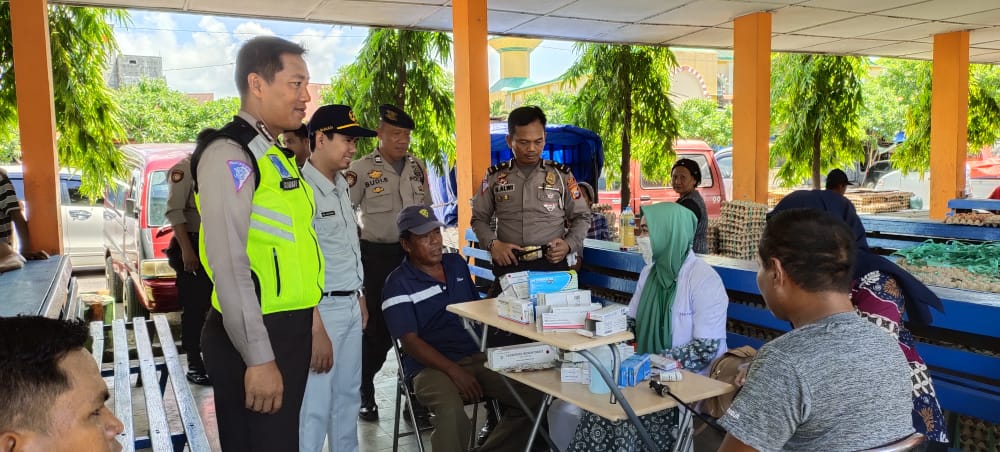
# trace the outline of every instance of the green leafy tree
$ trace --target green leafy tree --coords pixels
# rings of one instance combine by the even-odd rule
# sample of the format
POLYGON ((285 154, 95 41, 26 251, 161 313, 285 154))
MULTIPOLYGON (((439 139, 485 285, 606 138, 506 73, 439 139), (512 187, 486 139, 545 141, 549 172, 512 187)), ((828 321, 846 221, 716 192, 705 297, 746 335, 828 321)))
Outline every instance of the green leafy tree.
POLYGON ((503 100, 498 99, 491 102, 490 109, 490 113, 491 117, 497 117, 506 116, 509 112, 505 110, 503 100))
MULTIPOLYGON (((343 66, 331 81, 331 86, 320 94, 324 103, 340 103, 352 106, 362 125, 374 127, 378 120, 378 106, 387 103, 396 105, 413 117, 416 127, 412 133, 411 151, 430 164, 441 167, 445 158, 453 161, 455 153, 454 132, 454 107, 453 80, 443 67, 451 53, 451 39, 447 33, 373 28, 369 33, 354 63, 343 66)), ((359 144, 359 156, 375 150, 377 140, 362 140, 359 144)))
MULTIPOLYGON (((116 145, 125 136, 111 92, 105 85, 103 74, 105 63, 117 48, 111 22, 126 23, 129 16, 125 11, 51 5, 49 9, 49 20, 56 128, 58 133, 57 146, 60 165, 80 169, 83 176, 82 192, 91 195, 99 194, 105 182, 113 176, 120 175, 124 170, 116 145)), ((15 70, 13 66, 10 3, 3 1, 0 5, 0 127, 13 129, 17 121, 17 109, 15 87, 15 70)))
MULTIPOLYGON (((871 76, 864 78, 863 89, 864 108, 861 115, 862 126, 866 133, 864 145, 866 153, 865 162, 872 162, 877 156, 879 146, 893 141, 897 132, 903 131, 905 126, 905 118, 908 99, 902 98, 903 94, 898 92, 893 84, 895 80, 889 76, 884 68, 880 69, 876 68, 871 76)), ((875 64, 880 65, 884 62, 899 61, 902 60, 879 59, 875 64)))
POLYGON ((605 141, 605 162, 621 162, 617 169, 610 164, 606 171, 610 180, 620 179, 622 207, 628 206, 631 195, 629 188, 629 167, 634 155, 641 164, 644 172, 655 178, 665 179, 674 157, 672 145, 679 132, 673 104, 668 96, 670 84, 668 70, 677 65, 674 54, 666 47, 577 43, 574 48, 580 57, 564 76, 565 84, 584 81, 571 106, 569 114, 577 124, 595 131, 605 141))
POLYGON ((793 54, 777 54, 772 59, 771 96, 773 125, 778 133, 771 155, 773 160, 785 158, 777 175, 784 185, 792 186, 811 176, 813 188, 820 188, 821 170, 861 160, 861 142, 864 135, 860 118, 863 107, 862 80, 865 76, 867 65, 860 57, 793 54))
POLYGON ((238 114, 240 106, 240 99, 237 97, 227 97, 216 99, 200 104, 194 112, 191 122, 193 125, 192 129, 197 133, 206 128, 220 128, 231 120, 234 116, 238 114))
POLYGON ((164 79, 143 79, 138 83, 118 89, 116 93, 116 98, 122 113, 122 122, 129 141, 140 143, 169 143, 194 141, 198 131, 191 120, 200 106, 196 100, 168 87, 164 79))
MULTIPOLYGON (((905 172, 926 172, 930 165, 930 155, 932 68, 931 63, 891 59, 885 63, 883 76, 887 77, 886 81, 897 94, 906 111, 904 128, 906 140, 900 143, 892 157, 893 166, 905 172)), ((982 147, 993 144, 1000 136, 1000 68, 993 65, 972 64, 970 68, 968 124, 967 138, 969 154, 977 154, 982 147)))
POLYGON ((693 98, 681 102, 678 107, 677 116, 680 131, 679 138, 703 140, 713 147, 723 147, 732 143, 732 108, 728 105, 724 108, 720 108, 716 102, 710 99, 693 98))
POLYGON ((565 92, 554 92, 549 94, 545 94, 538 92, 534 92, 527 95, 524 101, 524 105, 534 105, 540 107, 545 113, 547 118, 547 122, 551 124, 569 124, 573 121, 569 113, 570 108, 576 96, 571 93, 565 92))

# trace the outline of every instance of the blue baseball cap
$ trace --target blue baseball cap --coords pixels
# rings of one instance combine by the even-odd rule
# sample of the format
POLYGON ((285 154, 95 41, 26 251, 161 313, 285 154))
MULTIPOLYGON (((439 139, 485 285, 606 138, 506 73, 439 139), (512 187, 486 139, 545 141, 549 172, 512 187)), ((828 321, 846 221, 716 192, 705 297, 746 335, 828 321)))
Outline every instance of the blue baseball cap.
POLYGON ((435 229, 445 227, 437 218, 433 210, 429 207, 421 205, 415 205, 404 208, 397 216, 397 225, 400 232, 409 231, 413 234, 420 235, 427 234, 435 229))

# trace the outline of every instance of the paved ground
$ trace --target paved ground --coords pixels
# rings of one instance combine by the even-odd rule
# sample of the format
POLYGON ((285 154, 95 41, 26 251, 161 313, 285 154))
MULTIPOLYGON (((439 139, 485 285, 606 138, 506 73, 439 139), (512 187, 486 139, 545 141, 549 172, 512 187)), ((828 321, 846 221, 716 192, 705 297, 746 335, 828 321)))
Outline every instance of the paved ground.
MULTIPOLYGON (((380 452, 392 450, 394 419, 393 413, 397 364, 394 355, 390 351, 388 361, 375 379, 376 397, 381 416, 378 422, 370 422, 358 421, 360 452, 380 452)), ((214 451, 220 450, 216 428, 213 394, 211 388, 193 385, 192 389, 199 406, 200 413, 214 451)), ((90 273, 78 276, 81 293, 96 292, 105 288, 105 281, 103 273, 90 273)), ((172 398, 168 397, 165 404, 171 426, 171 431, 176 432, 182 429, 172 398)), ((137 433, 148 430, 145 411, 137 409, 134 418, 137 433)), ((408 452, 418 452, 413 436, 400 439, 399 451, 408 452)), ((172 328, 172 332, 175 338, 180 338, 180 313, 167 314, 172 328)), ((143 407, 142 388, 133 388, 133 401, 137 401, 136 408, 143 407)), ((425 450, 430 452, 429 432, 424 432, 423 439, 425 450)), ((400 431, 410 431, 408 424, 401 422, 400 431)), ((122 315, 123 309, 120 303, 117 307, 118 316, 122 315)), ((112 378, 108 378, 109 389, 113 384, 112 378)), ((137 377, 133 376, 133 386, 137 377)), ((479 419, 484 418, 481 411, 479 419)), ((168 388, 167 395, 172 394, 168 388)))
MULTIPOLYGON (((375 379, 376 397, 381 417, 378 422, 370 422, 358 421, 358 429, 360 452, 379 452, 392 451, 394 420, 396 370, 397 364, 394 354, 390 352, 387 362, 375 379)), ((198 403, 200 415, 208 433, 213 451, 220 451, 217 432, 213 393, 210 387, 191 385, 193 393, 198 403)), ((133 401, 138 401, 135 405, 134 421, 136 432, 148 431, 146 416, 144 409, 142 388, 135 388, 135 376, 133 376, 133 401)), ((77 275, 81 293, 95 292, 105 289, 105 281, 103 273, 90 273, 82 275, 77 275)), ((165 405, 172 433, 182 429, 174 402, 169 396, 172 392, 168 389, 165 405)), ((709 435, 696 436, 695 451, 716 451, 722 438, 714 438, 709 435)), ((400 438, 399 452, 418 452, 414 436, 400 438)), ((167 314, 175 338, 180 338, 180 313, 167 314)), ((425 451, 431 451, 429 438, 430 432, 422 434, 425 451)), ((400 431, 410 431, 407 423, 401 422, 400 431)), ((481 426, 485 413, 481 408, 478 418, 481 426)), ((120 304, 116 306, 119 317, 123 312, 123 308, 120 304)), ((107 378, 109 388, 113 387, 113 379, 107 378)), ((107 356, 104 362, 110 362, 107 356)), ((113 406, 113 400, 109 403, 113 406)))

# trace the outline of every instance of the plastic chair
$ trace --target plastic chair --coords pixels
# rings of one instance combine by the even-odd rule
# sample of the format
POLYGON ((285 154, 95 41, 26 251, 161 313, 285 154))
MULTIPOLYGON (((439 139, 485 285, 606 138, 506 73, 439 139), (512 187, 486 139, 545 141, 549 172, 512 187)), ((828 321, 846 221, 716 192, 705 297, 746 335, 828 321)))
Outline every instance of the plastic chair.
MULTIPOLYGON (((398 451, 398 443, 400 438, 408 436, 415 436, 419 452, 424 452, 425 450, 420 433, 433 430, 433 427, 419 428, 413 408, 416 397, 410 382, 406 378, 403 366, 403 359, 402 345, 395 338, 392 342, 394 352, 398 363, 397 376, 395 413, 393 441, 393 452, 398 451), (409 418, 414 429, 410 431, 400 433, 400 421, 401 401, 405 396, 406 402, 405 407, 406 414, 409 418)), ((470 402, 465 405, 474 405, 473 414, 471 421, 474 428, 477 424, 479 402, 470 402)), ((499 408, 494 400, 483 400, 488 403, 488 409, 492 409, 495 415, 500 419, 499 408)), ((469 441, 468 449, 471 450, 475 447, 476 435, 474 430, 469 441)))
POLYGON ((924 443, 926 441, 926 437, 920 433, 914 433, 898 441, 872 449, 867 450, 866 452, 901 452, 913 450, 924 443))

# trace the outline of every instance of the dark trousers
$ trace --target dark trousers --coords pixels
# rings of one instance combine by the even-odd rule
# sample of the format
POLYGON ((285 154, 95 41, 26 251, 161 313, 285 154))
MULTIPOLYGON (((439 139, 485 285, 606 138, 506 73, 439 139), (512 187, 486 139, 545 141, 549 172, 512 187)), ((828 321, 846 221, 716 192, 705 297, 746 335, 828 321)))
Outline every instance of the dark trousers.
POLYGON ((257 413, 245 408, 245 389, 244 382, 246 366, 241 356, 234 347, 224 327, 222 315, 213 308, 207 317, 203 332, 203 351, 208 373, 213 383, 216 416, 221 446, 224 451, 254 452, 259 451, 297 451, 300 411, 308 374, 311 355, 311 333, 313 310, 307 309, 264 315, 264 322, 282 379, 284 391, 280 410, 272 415, 257 413))
MULTIPOLYGON (((169 264, 176 272, 176 282, 179 302, 183 309, 181 316, 182 347, 188 356, 189 367, 193 369, 204 369, 201 353, 201 333, 211 302, 213 284, 205 271, 200 268, 195 272, 185 272, 182 255, 178 241, 174 237, 166 251, 169 264)), ((192 244, 198 244, 198 234, 189 234, 192 244)))
POLYGON ((382 290, 386 278, 402 261, 405 254, 399 243, 383 244, 362 240, 360 244, 364 274, 364 290, 369 317, 362 339, 362 359, 361 398, 363 407, 375 404, 375 394, 373 380, 385 362, 387 353, 393 346, 387 329, 381 307, 382 301, 382 290))

